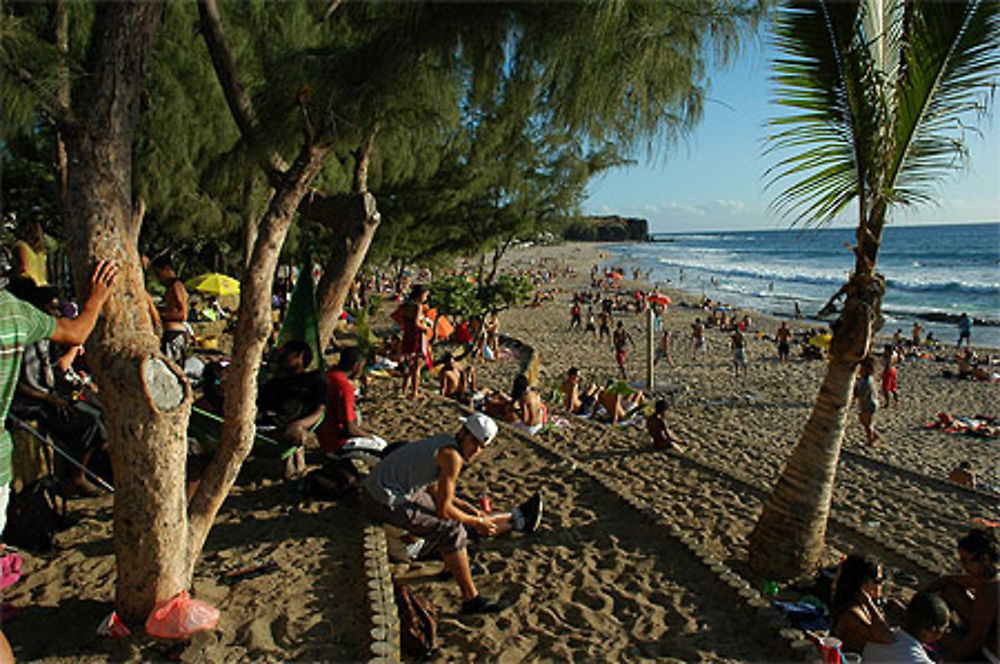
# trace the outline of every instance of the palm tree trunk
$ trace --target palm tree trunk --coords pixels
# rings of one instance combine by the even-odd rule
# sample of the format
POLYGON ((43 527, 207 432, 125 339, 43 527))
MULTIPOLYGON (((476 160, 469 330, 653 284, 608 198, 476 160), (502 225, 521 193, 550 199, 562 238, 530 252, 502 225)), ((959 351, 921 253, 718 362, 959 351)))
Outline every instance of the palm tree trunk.
POLYGON ((874 335, 881 324, 881 301, 884 290, 884 280, 872 270, 878 253, 879 238, 866 231, 864 223, 860 228, 855 271, 845 289, 847 295, 841 315, 835 323, 827 372, 807 424, 768 500, 749 540, 749 561, 752 568, 769 579, 788 579, 811 572, 817 567, 825 545, 825 535, 840 450, 852 397, 856 367, 869 352, 874 335))

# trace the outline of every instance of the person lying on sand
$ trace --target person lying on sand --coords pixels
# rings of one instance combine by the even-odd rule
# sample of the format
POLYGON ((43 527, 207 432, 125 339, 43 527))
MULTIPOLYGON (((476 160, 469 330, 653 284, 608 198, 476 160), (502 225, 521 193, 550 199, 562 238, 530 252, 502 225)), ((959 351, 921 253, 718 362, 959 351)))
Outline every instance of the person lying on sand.
POLYGON ((667 409, 667 404, 665 400, 661 399, 656 401, 653 414, 646 417, 646 429, 652 440, 653 447, 656 449, 671 449, 677 452, 683 452, 685 443, 672 432, 666 425, 665 420, 667 409))
POLYGON ((957 466, 951 470, 948 476, 948 480, 957 484, 968 486, 972 488, 976 488, 976 476, 969 461, 963 461, 957 466))
POLYGON ((592 414, 592 418, 600 418, 606 415, 611 425, 616 425, 631 414, 644 403, 645 397, 641 391, 631 389, 623 382, 615 382, 614 379, 609 379, 598 397, 598 406, 592 414))
POLYGON ((512 531, 533 533, 540 524, 543 508, 542 494, 537 494, 508 513, 489 514, 454 495, 458 479, 464 465, 472 463, 493 440, 498 432, 497 424, 485 414, 475 413, 463 419, 461 427, 455 435, 439 434, 402 446, 380 462, 364 482, 361 498, 362 509, 372 518, 394 525, 423 540, 415 552, 418 560, 439 552, 459 587, 462 600, 461 613, 466 614, 498 613, 510 605, 504 600, 487 599, 479 593, 473 580, 467 550, 467 529, 471 528, 481 536, 495 536, 512 531))
POLYGON ((973 660, 1000 661, 1000 637, 998 633, 998 605, 1000 601, 1000 581, 997 568, 998 550, 995 532, 991 529, 974 528, 958 540, 958 554, 964 574, 943 576, 924 587, 921 592, 937 592, 957 617, 950 630, 938 642, 946 649, 946 659, 950 661, 973 660))

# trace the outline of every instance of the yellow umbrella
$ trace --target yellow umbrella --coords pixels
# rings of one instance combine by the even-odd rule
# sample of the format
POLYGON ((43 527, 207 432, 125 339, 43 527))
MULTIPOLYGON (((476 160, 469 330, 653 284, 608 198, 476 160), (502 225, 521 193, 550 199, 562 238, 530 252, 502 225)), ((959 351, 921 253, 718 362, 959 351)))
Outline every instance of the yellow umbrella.
POLYGON ((223 274, 217 273, 206 273, 193 278, 186 282, 186 286, 190 289, 196 290, 202 293, 221 297, 232 295, 238 295, 240 291, 240 285, 238 280, 223 274))

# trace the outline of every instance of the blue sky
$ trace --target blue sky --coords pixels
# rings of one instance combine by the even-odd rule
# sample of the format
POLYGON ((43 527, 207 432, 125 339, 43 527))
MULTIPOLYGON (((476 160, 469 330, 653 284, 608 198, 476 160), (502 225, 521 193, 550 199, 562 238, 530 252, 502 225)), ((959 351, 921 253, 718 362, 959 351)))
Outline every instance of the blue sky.
MULTIPOLYGON (((751 48, 730 70, 714 73, 702 123, 687 142, 647 160, 644 152, 635 166, 611 171, 591 183, 583 211, 588 214, 614 214, 647 218, 652 232, 699 230, 746 230, 787 228, 791 223, 767 209, 777 190, 764 190, 764 172, 771 161, 763 156, 764 123, 776 108, 768 103, 771 93, 765 47, 751 48)), ((938 204, 894 213, 892 224, 960 223, 1000 220, 1000 128, 995 105, 991 117, 981 124, 982 137, 970 135, 968 139, 971 155, 970 168, 945 176, 939 189, 938 204)), ((838 225, 855 225, 856 219, 844 218, 838 225)))

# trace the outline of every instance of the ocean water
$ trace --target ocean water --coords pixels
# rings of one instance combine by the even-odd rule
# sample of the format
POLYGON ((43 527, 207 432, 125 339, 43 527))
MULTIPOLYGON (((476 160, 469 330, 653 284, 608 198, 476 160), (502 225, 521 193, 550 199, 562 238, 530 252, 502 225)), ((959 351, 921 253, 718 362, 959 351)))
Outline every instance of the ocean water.
MULTIPOLYGON (((797 301, 805 318, 811 318, 845 282, 854 265, 854 255, 846 245, 854 243, 854 228, 831 228, 819 230, 801 229, 736 232, 679 233, 659 236, 666 241, 608 246, 613 255, 609 263, 650 272, 650 280, 735 306, 750 308, 774 315, 791 316, 797 301)), ((885 229, 877 270, 886 277, 887 289, 883 304, 885 324, 880 333, 891 334, 900 327, 908 339, 915 319, 943 343, 954 344, 958 337, 956 319, 964 311, 974 318, 972 344, 1000 348, 1000 223, 921 226, 890 226, 885 229)))

